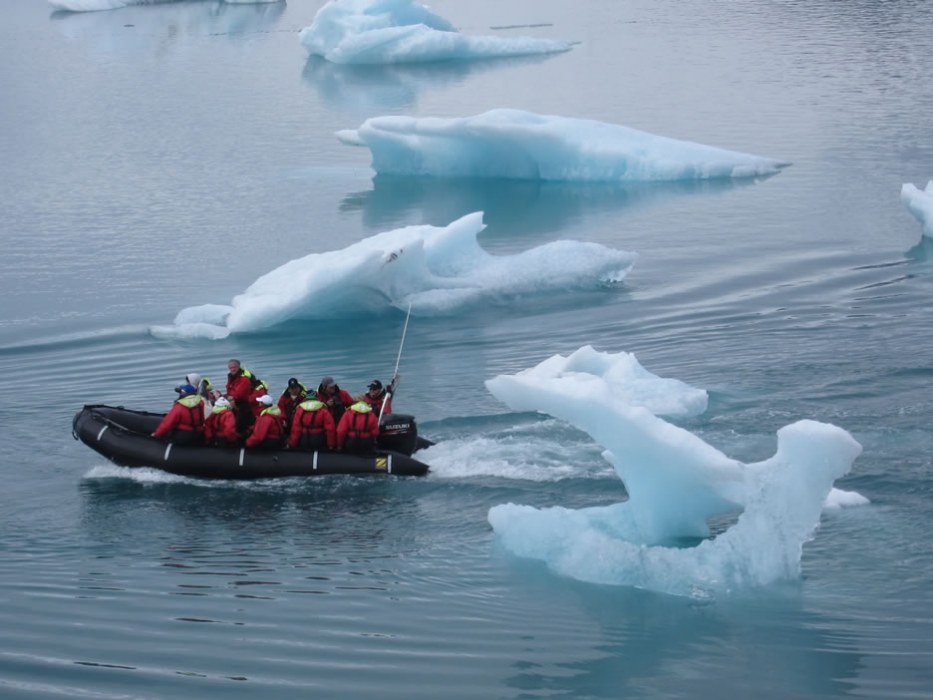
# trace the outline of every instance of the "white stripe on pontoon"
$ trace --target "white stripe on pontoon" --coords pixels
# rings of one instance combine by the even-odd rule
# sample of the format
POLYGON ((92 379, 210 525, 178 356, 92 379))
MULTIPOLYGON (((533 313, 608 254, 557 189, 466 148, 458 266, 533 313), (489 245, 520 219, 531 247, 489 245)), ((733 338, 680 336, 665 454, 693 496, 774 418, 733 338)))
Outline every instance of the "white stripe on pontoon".
POLYGON ((392 472, 392 454, 388 455, 387 463, 388 465, 387 471, 390 475, 392 472))
POLYGON ((104 433, 105 432, 106 432, 109 427, 109 425, 105 425, 98 434, 97 436, 97 440, 99 441, 104 433))
POLYGON ((169 457, 173 444, 169 443, 166 448, 164 456, 164 461, 168 461, 169 457))
POLYGON ((239 458, 239 466, 242 467, 244 463, 245 453, 245 448, 241 448, 239 458))
POLYGON ((315 472, 318 468, 318 453, 316 450, 313 454, 313 460, 312 467, 315 472))

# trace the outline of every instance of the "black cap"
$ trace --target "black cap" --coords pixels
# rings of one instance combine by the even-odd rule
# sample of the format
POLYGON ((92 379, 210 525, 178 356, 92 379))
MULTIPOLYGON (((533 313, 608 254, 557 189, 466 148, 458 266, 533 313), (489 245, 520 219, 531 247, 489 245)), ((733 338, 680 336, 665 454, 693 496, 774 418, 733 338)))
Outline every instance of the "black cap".
POLYGON ((299 387, 300 383, 297 378, 293 377, 288 379, 288 387, 290 388, 295 387, 299 387))
POLYGON ((368 386, 369 389, 381 389, 384 387, 383 386, 380 380, 376 379, 371 382, 368 386))

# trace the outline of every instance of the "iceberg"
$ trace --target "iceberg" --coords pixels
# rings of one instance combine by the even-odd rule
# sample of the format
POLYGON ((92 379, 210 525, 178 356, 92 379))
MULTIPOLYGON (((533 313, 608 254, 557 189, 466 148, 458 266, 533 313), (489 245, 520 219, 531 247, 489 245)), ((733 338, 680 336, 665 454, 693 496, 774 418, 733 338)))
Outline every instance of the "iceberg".
POLYGON ((340 250, 312 254, 290 261, 257 279, 228 305, 208 304, 187 308, 178 313, 172 326, 152 326, 149 332, 156 337, 221 339, 232 333, 249 333, 272 327, 293 319, 321 319, 349 315, 374 314, 389 308, 410 309, 413 314, 442 315, 453 313, 481 302, 521 295, 565 293, 569 290, 606 287, 621 283, 638 255, 592 243, 562 240, 551 242, 514 255, 492 256, 480 247, 476 237, 484 228, 482 212, 473 212, 444 227, 416 225, 377 234, 340 250))
POLYGON ((163 56, 170 52, 184 49, 184 37, 223 36, 233 39, 247 33, 268 31, 273 27, 286 9, 285 2, 245 4, 213 0, 209 1, 160 3, 156 5, 135 4, 122 6, 119 12, 56 11, 51 14, 50 19, 55 29, 69 39, 75 40, 102 53, 130 56, 137 56, 143 53, 163 56))
POLYGON ((415 176, 496 178, 572 182, 635 182, 757 177, 772 175, 789 164, 778 160, 655 135, 627 127, 590 120, 537 114, 513 109, 496 109, 475 116, 459 118, 384 116, 367 119, 357 129, 337 131, 338 139, 348 145, 368 147, 372 154, 372 167, 379 174, 415 176))
POLYGON ((122 8, 132 4, 132 0, 49 0, 49 3, 54 10, 73 12, 80 12, 99 11, 122 8))
POLYGON ((311 56, 320 56, 336 64, 381 64, 450 61, 533 55, 568 51, 572 46, 568 42, 527 37, 467 36, 457 31, 448 21, 432 12, 425 6, 410 0, 332 0, 318 10, 312 24, 301 31, 299 37, 301 43, 311 56))
POLYGON ((933 238, 933 180, 929 180, 924 191, 909 183, 903 185, 901 191, 901 199, 913 216, 921 223, 923 235, 929 238, 933 238))
MULTIPOLYGON (((55 11, 78 12, 88 12, 110 10, 136 5, 160 4, 173 1, 171 0, 49 0, 49 4, 55 11)), ((282 2, 286 0, 221 0, 229 4, 268 4, 282 2)))
POLYGON ((833 488, 834 481, 847 473, 862 447, 848 432, 836 426, 805 419, 779 429, 775 455, 758 463, 744 463, 729 457, 694 434, 659 417, 694 415, 706 406, 702 393, 683 384, 651 375, 631 355, 598 353, 587 345, 566 358, 559 355, 514 375, 501 375, 486 381, 487 390, 515 411, 537 411, 565 421, 586 432, 606 450, 602 453, 627 488, 629 500, 611 505, 577 509, 561 507, 541 508, 509 503, 493 507, 487 515, 499 541, 516 556, 541 560, 556 573, 589 582, 640 587, 672 594, 703 597, 753 588, 799 577, 802 548, 816 531, 824 508, 865 503, 859 495, 849 497, 833 488), (734 523, 710 540, 710 520, 734 523), (703 538, 695 547, 682 546, 687 538, 703 538))

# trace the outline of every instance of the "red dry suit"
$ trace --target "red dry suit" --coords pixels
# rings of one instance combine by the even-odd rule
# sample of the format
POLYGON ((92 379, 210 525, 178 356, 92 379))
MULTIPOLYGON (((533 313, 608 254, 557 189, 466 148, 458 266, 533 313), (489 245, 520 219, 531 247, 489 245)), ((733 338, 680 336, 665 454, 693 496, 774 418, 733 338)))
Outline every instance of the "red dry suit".
POLYGON ((332 416, 325 404, 315 398, 309 398, 298 406, 293 417, 288 443, 290 448, 309 450, 335 449, 336 444, 336 427, 332 416))
POLYGON ((358 400, 364 401, 370 406, 377 417, 381 414, 386 415, 392 413, 392 396, 383 390, 376 398, 372 397, 368 392, 361 395, 358 400), (382 408, 384 402, 385 406, 384 411, 382 408))
POLYGON ((372 451, 375 447, 375 440, 379 433, 378 419, 371 406, 365 402, 361 401, 350 406, 341 419, 337 427, 337 447, 349 451, 372 451))
POLYGON ((282 412, 285 420, 286 432, 290 427, 292 419, 297 408, 300 404, 308 399, 306 391, 302 386, 297 394, 293 395, 286 389, 278 400, 277 405, 282 412))
POLYGON ((154 438, 166 438, 173 442, 189 444, 202 442, 204 432, 204 401, 202 397, 195 395, 185 395, 174 402, 171 409, 152 434, 154 438))
POLYGON ((282 447, 284 434, 283 417, 278 407, 273 405, 264 409, 260 414, 246 443, 246 447, 260 447, 272 449, 282 447))
POLYGON ((205 421, 205 439, 208 444, 216 446, 228 446, 237 445, 240 439, 236 429, 236 417, 234 411, 225 406, 215 406, 210 416, 205 421))

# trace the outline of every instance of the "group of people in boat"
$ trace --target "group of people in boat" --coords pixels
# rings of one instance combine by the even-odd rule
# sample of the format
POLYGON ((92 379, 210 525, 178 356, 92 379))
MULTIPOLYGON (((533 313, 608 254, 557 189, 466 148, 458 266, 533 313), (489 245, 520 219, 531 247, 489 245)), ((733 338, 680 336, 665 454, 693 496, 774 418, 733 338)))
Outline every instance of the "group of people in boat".
POLYGON ((183 383, 174 389, 180 395, 151 436, 181 445, 240 446, 259 449, 338 450, 354 452, 373 451, 379 432, 379 420, 382 415, 391 413, 391 400, 399 379, 397 374, 386 388, 379 379, 371 381, 365 392, 356 397, 338 386, 331 376, 324 376, 316 390, 310 390, 295 377, 290 378, 278 401, 270 394, 268 385, 234 358, 229 360, 225 391, 214 388, 209 380, 193 373, 186 375, 183 383))

